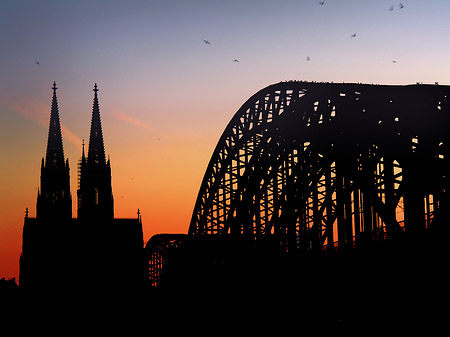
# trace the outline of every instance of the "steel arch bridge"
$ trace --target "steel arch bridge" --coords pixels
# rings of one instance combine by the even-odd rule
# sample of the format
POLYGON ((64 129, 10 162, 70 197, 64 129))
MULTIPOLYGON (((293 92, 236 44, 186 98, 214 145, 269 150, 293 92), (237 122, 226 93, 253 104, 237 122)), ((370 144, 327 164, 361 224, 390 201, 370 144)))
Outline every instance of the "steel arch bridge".
POLYGON ((268 86, 250 97, 234 115, 218 142, 204 176, 196 202, 189 230, 189 237, 229 237, 256 240, 272 239, 279 243, 282 253, 318 252, 328 252, 350 248, 366 241, 381 240, 403 233, 419 234, 434 225, 445 221, 448 204, 450 104, 450 87, 438 85, 411 85, 401 86, 325 83, 288 81, 268 86))

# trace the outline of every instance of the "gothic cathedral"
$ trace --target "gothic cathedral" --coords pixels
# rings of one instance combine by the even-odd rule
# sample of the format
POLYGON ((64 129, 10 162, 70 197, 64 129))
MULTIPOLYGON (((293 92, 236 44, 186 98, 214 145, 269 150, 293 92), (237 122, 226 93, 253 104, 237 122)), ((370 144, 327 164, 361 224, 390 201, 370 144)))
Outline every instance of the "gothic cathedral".
POLYGON ((79 184, 77 193, 78 205, 78 218, 72 218, 72 199, 70 189, 70 176, 69 161, 64 158, 62 135, 56 91, 56 83, 54 83, 46 157, 42 159, 40 185, 38 192, 36 208, 36 218, 28 217, 27 210, 23 230, 23 241, 20 265, 19 286, 30 291, 37 291, 54 289, 71 291, 84 290, 123 290, 127 288, 134 289, 145 282, 145 272, 142 223, 138 211, 138 217, 131 219, 115 219, 110 160, 106 160, 99 106, 97 84, 95 84, 88 153, 86 158, 83 144, 82 156, 78 166, 79 184))

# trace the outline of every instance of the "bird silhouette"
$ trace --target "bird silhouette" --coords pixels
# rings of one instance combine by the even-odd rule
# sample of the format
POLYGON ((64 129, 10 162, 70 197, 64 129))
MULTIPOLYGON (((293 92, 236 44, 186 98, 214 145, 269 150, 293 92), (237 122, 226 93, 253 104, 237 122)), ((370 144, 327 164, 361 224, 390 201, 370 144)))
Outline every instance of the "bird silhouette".
POLYGON ((36 61, 35 60, 35 64, 39 66, 40 66, 40 62, 36 61))
POLYGON ((207 45, 211 45, 211 42, 207 40, 204 39, 203 42, 207 45))
POLYGON ((235 62, 239 62, 239 60, 238 59, 234 59, 231 61, 235 62))
POLYGON ((400 10, 401 9, 405 8, 404 7, 404 6, 401 2, 399 5, 400 10))
POLYGON ((353 33, 351 36, 351 38, 355 38, 356 37, 356 33, 353 33))
POLYGON ((307 61, 310 61, 310 57, 308 55, 306 58, 307 61))
POLYGON ((390 6, 389 11, 393 11, 394 10, 394 6, 390 6))
POLYGON ((319 1, 320 6, 321 5, 324 5, 324 1, 319 1))
POLYGON ((391 61, 394 63, 396 63, 396 60, 391 61))

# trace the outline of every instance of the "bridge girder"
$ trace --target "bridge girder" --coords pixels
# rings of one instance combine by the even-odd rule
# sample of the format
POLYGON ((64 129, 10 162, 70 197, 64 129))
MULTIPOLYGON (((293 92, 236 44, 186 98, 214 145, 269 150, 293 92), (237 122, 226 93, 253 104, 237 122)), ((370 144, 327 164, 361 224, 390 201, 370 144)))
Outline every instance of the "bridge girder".
POLYGON ((282 82, 263 89, 251 97, 235 114, 219 140, 205 173, 196 202, 189 230, 191 236, 220 236, 243 237, 257 240, 274 239, 280 243, 281 250, 289 253, 330 251, 352 247, 366 240, 382 239, 402 232, 419 233, 445 216, 442 211, 448 204, 448 131, 450 124, 449 86, 417 85, 399 86, 297 82, 282 82))

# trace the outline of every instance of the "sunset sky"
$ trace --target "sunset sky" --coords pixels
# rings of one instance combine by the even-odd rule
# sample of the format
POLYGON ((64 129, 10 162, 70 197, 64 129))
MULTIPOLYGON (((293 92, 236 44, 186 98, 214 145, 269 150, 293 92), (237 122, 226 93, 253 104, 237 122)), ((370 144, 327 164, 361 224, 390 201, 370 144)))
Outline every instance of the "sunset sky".
POLYGON ((404 8, 400 8, 400 1, 326 0, 322 6, 317 0, 276 1, 270 0, 125 1, 89 0, 64 1, 50 0, 0 0, 0 277, 18 278, 24 216, 26 207, 35 218, 37 190, 40 182, 40 160, 45 155, 52 93, 51 86, 56 81, 65 155, 70 164, 73 214, 76 218, 77 163, 81 155, 82 139, 88 142, 93 98, 93 85, 97 82, 106 153, 111 159, 116 217, 135 218, 138 207, 142 214, 145 242, 156 233, 187 233, 198 190, 215 145, 232 116, 251 95, 270 84, 286 80, 353 82, 388 84, 435 83, 450 85, 450 1, 403 1, 404 8))

